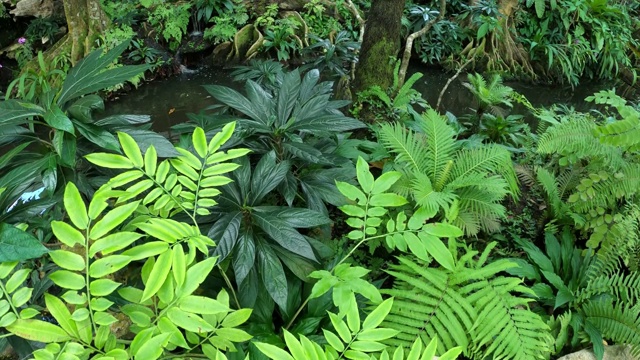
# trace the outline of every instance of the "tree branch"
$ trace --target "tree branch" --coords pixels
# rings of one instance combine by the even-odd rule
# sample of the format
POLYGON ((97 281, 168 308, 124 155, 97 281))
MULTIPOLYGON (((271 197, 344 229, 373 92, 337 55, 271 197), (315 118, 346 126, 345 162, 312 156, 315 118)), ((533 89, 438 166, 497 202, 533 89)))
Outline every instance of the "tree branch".
POLYGON ((414 40, 426 34, 432 27, 435 23, 439 21, 444 17, 446 10, 446 0, 440 0, 439 5, 440 3, 439 15, 435 18, 431 20, 420 30, 409 35, 407 38, 398 77, 398 88, 402 87, 404 84, 408 67, 412 52, 414 40))
MULTIPOLYGON (((350 0, 345 0, 345 4, 350 11, 355 17, 359 24, 360 29, 359 30, 359 37, 358 42, 362 45, 364 35, 365 27, 365 20, 361 16, 357 8, 354 3, 350 0)), ((357 60, 353 60, 351 66, 351 80, 355 79, 355 69, 357 60)), ((356 50, 356 55, 358 53, 356 50)))

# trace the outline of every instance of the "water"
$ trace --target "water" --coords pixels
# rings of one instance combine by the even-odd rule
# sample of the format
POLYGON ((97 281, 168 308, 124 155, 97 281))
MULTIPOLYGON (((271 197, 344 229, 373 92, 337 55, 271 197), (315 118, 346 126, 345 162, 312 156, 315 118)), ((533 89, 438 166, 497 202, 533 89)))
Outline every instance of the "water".
MULTIPOLYGON (((194 73, 186 73, 173 77, 145 84, 118 99, 107 104, 105 115, 120 114, 146 114, 151 116, 155 130, 164 131, 173 125, 187 121, 186 113, 197 113, 201 110, 216 103, 201 85, 217 84, 231 87, 242 92, 243 84, 234 82, 230 76, 231 70, 205 66, 194 73)), ((583 111, 590 109, 592 105, 583 100, 597 91, 607 88, 608 84, 594 82, 581 85, 575 89, 565 86, 553 86, 537 85, 515 82, 506 82, 506 84, 525 96, 535 106, 549 106, 556 103, 566 104, 583 111)), ((443 97, 441 108, 458 116, 471 112, 474 105, 473 95, 461 84, 466 80, 466 75, 462 74, 451 83, 443 97)), ((428 103, 435 107, 441 90, 452 75, 441 70, 431 68, 413 67, 410 72, 421 71, 424 75, 414 86, 428 103)), ((526 114, 526 109, 516 106, 511 113, 518 114, 526 114)))
POLYGON ((194 72, 190 71, 170 78, 158 80, 145 84, 113 101, 107 103, 104 115, 125 114, 150 115, 153 123, 153 128, 158 131, 165 131, 171 126, 188 120, 187 113, 197 113, 201 110, 215 103, 213 99, 202 86, 214 84, 228 86, 240 90, 244 84, 233 82, 230 74, 231 70, 218 68, 210 68, 204 67, 194 72))

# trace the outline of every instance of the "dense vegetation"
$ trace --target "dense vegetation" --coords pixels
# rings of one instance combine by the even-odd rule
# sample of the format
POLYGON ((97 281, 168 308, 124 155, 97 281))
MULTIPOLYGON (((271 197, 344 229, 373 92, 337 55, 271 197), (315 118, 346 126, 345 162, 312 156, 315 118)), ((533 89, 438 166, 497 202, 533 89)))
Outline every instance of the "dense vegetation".
POLYGON ((59 31, 64 19, 40 18, 30 21, 25 33, 7 48, 16 64, 0 105, 0 344, 9 358, 58 359, 433 359, 550 359, 588 347, 601 359, 608 344, 626 345, 631 354, 640 355, 640 135, 640 107, 611 90, 597 92, 586 99, 595 109, 583 113, 561 104, 539 109, 503 82, 504 76, 571 83, 634 73, 638 60, 638 3, 608 0, 405 2, 401 38, 426 28, 409 50, 423 62, 443 65, 459 74, 466 68, 487 71, 487 75, 468 73, 465 85, 476 104, 471 113, 457 118, 425 100, 413 87, 422 74, 405 77, 401 59, 388 61, 391 77, 361 91, 350 87, 358 61, 358 49, 367 29, 381 25, 365 21, 368 9, 388 1, 302 1, 297 12, 284 12, 285 3, 204 0, 180 1, 103 1, 98 9, 111 26, 84 32, 85 46, 95 34, 96 43, 83 49, 73 36, 59 31), (168 138, 153 131, 148 115, 99 116, 109 94, 158 75, 167 75, 208 51, 228 62, 246 62, 232 73, 244 91, 213 84, 204 87, 215 104, 173 127, 168 138))

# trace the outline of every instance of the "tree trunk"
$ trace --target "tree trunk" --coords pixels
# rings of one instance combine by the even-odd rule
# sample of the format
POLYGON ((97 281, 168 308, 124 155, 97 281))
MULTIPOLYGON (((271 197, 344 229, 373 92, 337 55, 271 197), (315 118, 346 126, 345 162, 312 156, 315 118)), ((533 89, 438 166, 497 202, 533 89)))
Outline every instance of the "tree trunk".
POLYGON ((364 90, 372 86, 377 85, 384 89, 392 86, 393 82, 395 65, 401 44, 401 21, 405 4, 405 0, 372 0, 371 8, 366 18, 366 25, 358 63, 356 67, 356 72, 353 87, 354 93, 364 90))
MULTIPOLYGON (((109 22, 108 18, 100 6, 100 0, 64 0, 64 7, 68 30, 68 33, 64 36, 49 49, 44 53, 45 63, 52 63, 55 58, 62 54, 68 54, 72 65, 74 65, 80 60, 91 52, 95 45, 96 40, 108 26, 109 22)), ((37 61, 33 60, 26 67, 37 68, 37 61)))
POLYGON ((101 8, 100 0, 64 0, 64 6, 68 29, 68 34, 60 41, 65 41, 70 43, 70 51, 72 64, 74 64, 88 54, 95 45, 95 41, 98 37, 108 26, 108 18, 101 8))

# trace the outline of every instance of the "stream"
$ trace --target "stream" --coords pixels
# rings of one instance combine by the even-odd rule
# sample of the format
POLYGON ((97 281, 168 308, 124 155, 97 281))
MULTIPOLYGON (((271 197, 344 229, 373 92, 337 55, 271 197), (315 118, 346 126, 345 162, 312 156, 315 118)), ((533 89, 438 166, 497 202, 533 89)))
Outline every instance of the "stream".
MULTIPOLYGON (((217 102, 201 86, 213 84, 228 86, 243 92, 244 83, 234 82, 229 74, 234 70, 215 67, 202 67, 196 71, 144 84, 117 99, 106 104, 105 116, 116 114, 131 114, 150 115, 155 131, 166 131, 173 125, 188 121, 187 113, 195 113, 217 102)), ((585 98, 600 90, 607 88, 608 84, 603 82, 585 83, 573 90, 568 86, 549 86, 515 82, 504 82, 523 95, 535 106, 549 106, 555 103, 572 106, 579 110, 585 111, 593 107, 584 101, 585 98)), ((457 116, 471 112, 474 105, 473 95, 462 84, 466 79, 466 75, 462 74, 450 84, 442 100, 442 108, 457 116)), ((422 93, 423 97, 431 106, 435 106, 441 90, 452 75, 441 70, 414 66, 410 73, 421 71, 424 75, 413 87, 422 93)), ((526 114, 526 108, 516 105, 512 114, 526 114)))

